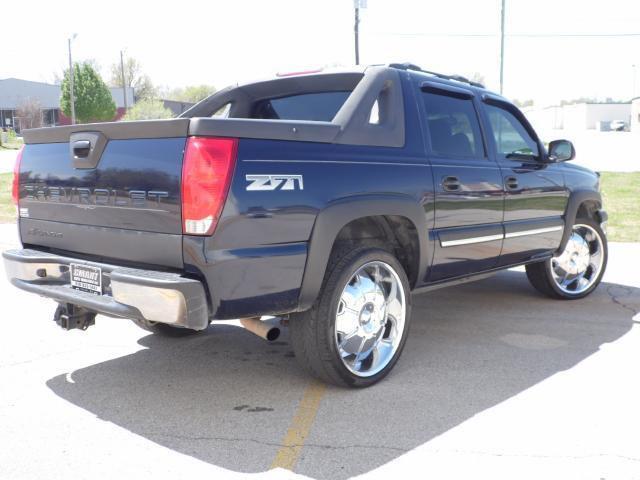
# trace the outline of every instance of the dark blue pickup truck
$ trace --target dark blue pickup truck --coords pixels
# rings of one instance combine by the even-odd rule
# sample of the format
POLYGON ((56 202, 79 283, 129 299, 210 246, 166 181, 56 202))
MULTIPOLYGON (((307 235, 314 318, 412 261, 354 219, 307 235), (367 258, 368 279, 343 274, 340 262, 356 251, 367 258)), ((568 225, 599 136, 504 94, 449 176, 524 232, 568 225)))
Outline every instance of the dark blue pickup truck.
POLYGON ((409 332, 412 293, 458 284, 521 264, 538 291, 558 299, 579 299, 597 288, 607 264, 607 245, 598 174, 564 162, 575 157, 572 143, 559 139, 545 147, 523 115, 511 102, 461 77, 427 72, 407 63, 350 70, 311 72, 230 87, 211 96, 174 120, 80 125, 27 131, 13 186, 23 249, 3 252, 7 273, 14 286, 57 301, 55 320, 66 328, 87 328, 98 314, 129 318, 148 330, 173 336, 203 330, 214 320, 271 316, 288 317, 291 343, 298 360, 312 373, 327 382, 354 387, 369 386, 387 375, 398 359, 409 332))

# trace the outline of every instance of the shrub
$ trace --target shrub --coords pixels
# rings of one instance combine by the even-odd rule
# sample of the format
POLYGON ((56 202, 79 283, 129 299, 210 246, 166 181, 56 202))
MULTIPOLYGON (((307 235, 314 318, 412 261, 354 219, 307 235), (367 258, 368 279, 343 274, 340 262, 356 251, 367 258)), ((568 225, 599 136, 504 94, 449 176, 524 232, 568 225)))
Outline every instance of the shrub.
POLYGON ((139 101, 132 107, 126 113, 122 120, 127 121, 139 120, 162 119, 172 118, 173 116, 172 111, 166 108, 161 100, 151 99, 144 99, 139 101))

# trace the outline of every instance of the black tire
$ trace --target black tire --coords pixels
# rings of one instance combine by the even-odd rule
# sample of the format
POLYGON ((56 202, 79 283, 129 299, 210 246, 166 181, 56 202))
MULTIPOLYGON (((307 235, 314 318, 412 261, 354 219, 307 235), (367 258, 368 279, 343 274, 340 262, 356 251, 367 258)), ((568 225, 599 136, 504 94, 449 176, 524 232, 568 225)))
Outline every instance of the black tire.
POLYGON ((194 335, 202 332, 205 330, 195 330, 187 328, 179 327, 157 322, 153 322, 144 320, 133 319, 134 323, 141 328, 152 333, 167 337, 184 337, 194 335))
POLYGON ((291 344, 298 362, 306 370, 314 376, 325 382, 344 387, 362 388, 375 384, 386 376, 395 365, 404 347, 410 325, 411 311, 411 297, 409 283, 404 269, 395 257, 387 251, 380 248, 364 245, 352 249, 342 256, 335 256, 330 260, 319 296, 312 308, 307 311, 290 315, 289 327, 291 344), (400 280, 404 293, 406 317, 404 321, 404 327, 398 347, 388 364, 380 371, 374 375, 367 377, 358 376, 347 369, 340 358, 334 336, 337 309, 343 289, 359 268, 368 262, 382 261, 394 269, 400 280))
POLYGON ((602 265, 593 284, 586 290, 579 293, 572 293, 561 290, 554 280, 552 274, 551 259, 541 262, 526 265, 526 273, 530 282, 536 290, 549 297, 557 299, 568 300, 573 300, 583 298, 595 290, 598 286, 606 269, 608 254, 607 238, 599 223, 590 218, 577 218, 574 225, 587 225, 595 230, 602 240, 603 258, 602 265))

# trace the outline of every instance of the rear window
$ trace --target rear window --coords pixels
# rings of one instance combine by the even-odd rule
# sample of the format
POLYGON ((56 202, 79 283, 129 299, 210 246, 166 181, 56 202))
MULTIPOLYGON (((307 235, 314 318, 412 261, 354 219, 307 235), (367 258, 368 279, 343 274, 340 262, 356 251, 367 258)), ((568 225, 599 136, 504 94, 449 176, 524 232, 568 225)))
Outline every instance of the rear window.
POLYGON ((331 122, 352 91, 332 91, 330 92, 323 92, 302 94, 261 100, 254 104, 250 118, 261 119, 302 120, 331 122))

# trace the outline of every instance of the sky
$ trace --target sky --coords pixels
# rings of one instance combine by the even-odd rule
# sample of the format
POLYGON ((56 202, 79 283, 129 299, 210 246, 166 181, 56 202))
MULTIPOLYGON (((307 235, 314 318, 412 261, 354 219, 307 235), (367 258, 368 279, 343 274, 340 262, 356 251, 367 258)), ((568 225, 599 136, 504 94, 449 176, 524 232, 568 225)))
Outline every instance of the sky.
MULTIPOLYGON (((156 85, 171 87, 205 83, 221 88, 232 83, 268 77, 276 73, 330 66, 354 65, 353 24, 353 0, 222 0, 170 2, 162 1, 33 0, 15 3, 10 22, 3 22, 4 47, 0 56, 0 78, 13 77, 50 83, 68 65, 67 38, 77 32, 73 45, 74 61, 94 59, 108 78, 111 64, 119 61, 120 50, 137 59, 156 85)), ((640 0, 506 0, 504 95, 512 99, 531 99, 542 106, 580 97, 623 100, 640 95, 640 0)), ((367 8, 361 11, 360 59, 364 65, 408 61, 428 70, 472 76, 479 73, 490 90, 499 90, 500 24, 501 0, 367 0, 367 8)))

